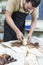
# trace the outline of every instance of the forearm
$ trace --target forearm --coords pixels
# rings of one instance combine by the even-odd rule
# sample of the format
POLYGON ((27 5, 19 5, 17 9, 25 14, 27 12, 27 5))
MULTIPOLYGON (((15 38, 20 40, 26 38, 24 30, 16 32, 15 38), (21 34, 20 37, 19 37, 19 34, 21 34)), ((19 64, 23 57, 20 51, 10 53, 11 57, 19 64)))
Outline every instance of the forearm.
POLYGON ((16 33, 20 31, 15 24, 12 19, 11 16, 7 15, 5 15, 6 21, 9 26, 13 29, 14 32, 15 30, 15 34, 16 33))
POLYGON ((32 20, 31 25, 31 27, 29 33, 32 34, 33 34, 33 32, 36 26, 36 21, 38 20, 34 19, 36 20, 32 20))

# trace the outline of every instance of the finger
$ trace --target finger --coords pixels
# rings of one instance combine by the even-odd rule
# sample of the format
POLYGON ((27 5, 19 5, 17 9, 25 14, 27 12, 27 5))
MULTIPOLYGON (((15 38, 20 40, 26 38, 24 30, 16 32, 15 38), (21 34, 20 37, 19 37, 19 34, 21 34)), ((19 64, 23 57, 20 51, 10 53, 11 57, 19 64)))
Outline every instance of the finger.
POLYGON ((20 40, 18 36, 17 38, 19 40, 20 40))
POLYGON ((30 45, 30 42, 27 42, 27 45, 30 45))
POLYGON ((27 42, 27 44, 30 44, 30 41, 32 40, 28 39, 27 42))
POLYGON ((23 42, 24 37, 22 37, 24 36, 20 37, 21 42, 23 42))
POLYGON ((22 38, 18 39, 22 42, 23 41, 22 38))
POLYGON ((21 41, 22 43, 22 41, 21 37, 16 38, 21 41))
POLYGON ((24 36, 22 36, 22 41, 24 38, 24 36))

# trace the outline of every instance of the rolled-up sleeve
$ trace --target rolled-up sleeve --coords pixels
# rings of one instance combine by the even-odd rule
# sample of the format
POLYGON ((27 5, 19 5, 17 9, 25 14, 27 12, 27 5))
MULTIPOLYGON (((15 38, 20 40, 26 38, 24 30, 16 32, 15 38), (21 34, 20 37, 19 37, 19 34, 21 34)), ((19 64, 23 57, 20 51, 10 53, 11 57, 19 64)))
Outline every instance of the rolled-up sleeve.
POLYGON ((12 13, 13 12, 15 8, 16 0, 8 0, 6 8, 6 10, 12 13))
POLYGON ((36 7, 31 14, 32 16, 32 20, 38 18, 38 9, 36 7))

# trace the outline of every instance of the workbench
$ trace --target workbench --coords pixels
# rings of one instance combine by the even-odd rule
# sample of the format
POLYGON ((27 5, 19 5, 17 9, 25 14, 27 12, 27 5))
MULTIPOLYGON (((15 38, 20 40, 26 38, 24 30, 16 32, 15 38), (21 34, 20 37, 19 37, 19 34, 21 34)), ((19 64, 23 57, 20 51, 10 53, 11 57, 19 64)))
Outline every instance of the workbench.
MULTIPOLYGON (((6 52, 9 53, 8 51, 9 49, 8 48, 12 49, 12 50, 17 52, 17 54, 19 54, 24 57, 25 57, 26 50, 26 49, 25 45, 23 49, 23 46, 21 47, 22 51, 22 53, 19 47, 22 45, 20 43, 19 45, 17 44, 14 44, 12 48, 11 46, 11 43, 15 43, 15 39, 14 41, 4 42, 2 42, 2 45, 7 46, 4 48, 8 47, 6 52), (24 50, 25 52, 25 53, 23 52, 24 50), (17 46, 16 48, 16 45, 18 45, 17 46), (10 45, 9 46, 9 44, 10 44, 10 45), (22 54, 23 53, 25 54, 22 54), (15 45, 15 46, 14 46, 14 45, 15 45)), ((39 51, 38 52, 37 48, 33 47, 32 45, 28 45, 28 47, 31 53, 34 55, 34 53, 38 53, 36 55, 36 60, 37 58, 38 65, 43 65, 43 54, 41 55, 39 51), (34 51, 31 51, 32 50, 34 51)), ((42 49, 43 52, 43 45, 41 45, 42 49)), ((36 38, 39 40, 37 37, 36 38)), ((41 40, 41 39, 40 38, 40 40, 41 40)), ((20 65, 21 65, 21 64, 20 63, 20 65)))

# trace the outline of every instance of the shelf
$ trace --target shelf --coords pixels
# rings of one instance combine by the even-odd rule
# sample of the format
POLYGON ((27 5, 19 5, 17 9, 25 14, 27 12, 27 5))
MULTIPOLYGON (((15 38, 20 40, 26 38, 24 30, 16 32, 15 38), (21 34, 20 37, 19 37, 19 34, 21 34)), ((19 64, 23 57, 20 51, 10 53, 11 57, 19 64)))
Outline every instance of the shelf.
POLYGON ((6 0, 0 0, 0 2, 3 1, 8 1, 6 0))
POLYGON ((0 30, 0 33, 4 33, 4 30, 0 30))
MULTIPOLYGON (((34 31, 35 32, 43 32, 43 29, 36 28, 34 31)), ((25 29, 25 31, 29 31, 31 29, 25 29)))

